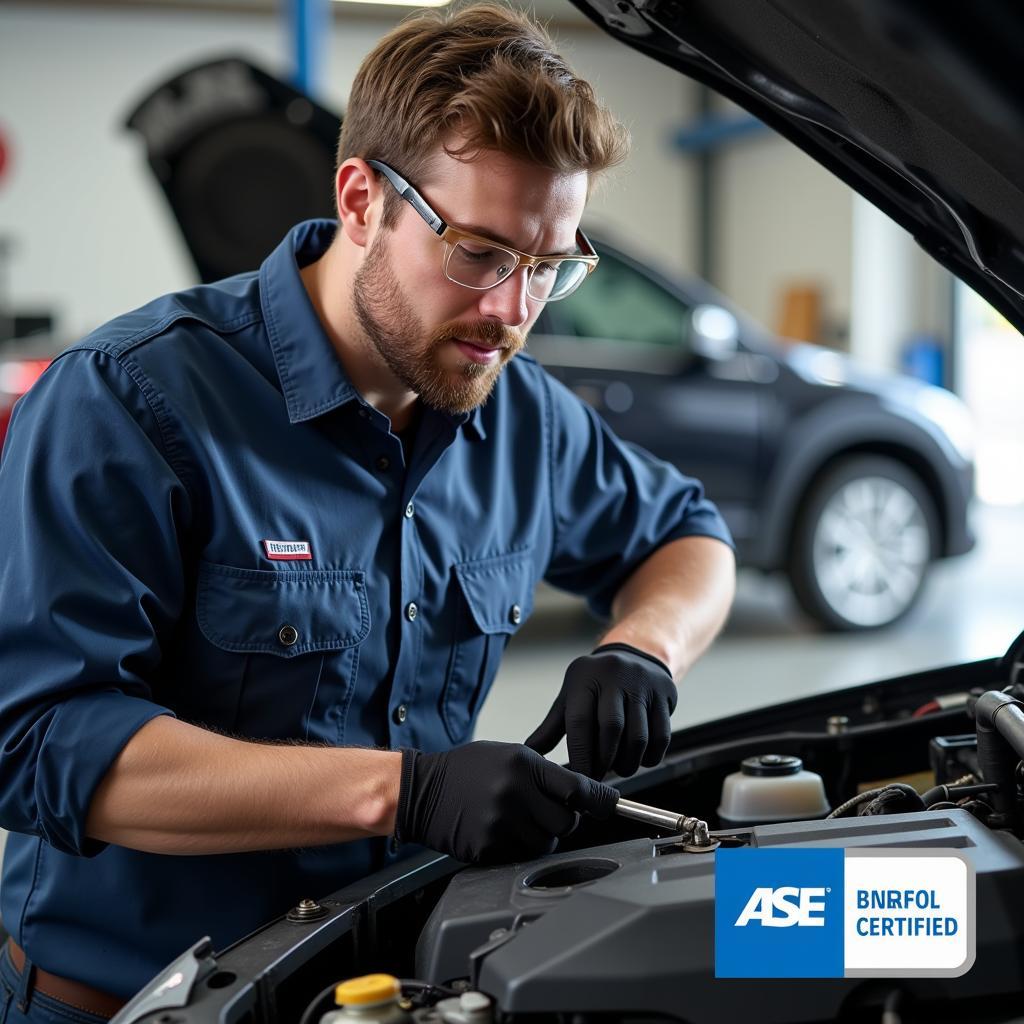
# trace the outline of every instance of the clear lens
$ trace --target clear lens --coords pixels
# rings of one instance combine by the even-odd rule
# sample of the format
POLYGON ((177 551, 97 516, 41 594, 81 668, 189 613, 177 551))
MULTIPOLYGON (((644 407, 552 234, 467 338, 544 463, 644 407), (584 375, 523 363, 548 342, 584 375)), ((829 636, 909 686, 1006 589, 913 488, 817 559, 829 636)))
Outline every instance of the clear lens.
MULTIPOLYGON (((466 240, 453 244, 448 243, 445 264, 445 275, 455 283, 477 290, 487 289, 499 284, 515 271, 519 264, 519 257, 514 253, 500 247, 466 240)), ((588 265, 583 261, 571 258, 555 258, 538 264, 531 269, 527 293, 534 301, 548 301, 563 298, 575 290, 588 274, 588 265)))
POLYGON ((540 301, 550 301, 564 298, 575 290, 587 276, 588 264, 581 260, 568 258, 546 261, 535 266, 529 282, 528 293, 531 298, 540 301))
POLYGON ((514 271, 519 261, 515 254, 499 247, 468 241, 462 241, 449 247, 445 268, 447 276, 455 283, 476 289, 487 289, 499 283, 514 271))

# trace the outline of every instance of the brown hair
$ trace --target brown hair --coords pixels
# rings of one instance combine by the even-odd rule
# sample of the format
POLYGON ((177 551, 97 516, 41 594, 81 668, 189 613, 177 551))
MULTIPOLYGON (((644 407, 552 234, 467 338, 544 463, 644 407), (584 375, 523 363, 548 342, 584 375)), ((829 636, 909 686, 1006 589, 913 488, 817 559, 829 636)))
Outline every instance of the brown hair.
MULTIPOLYGON (((492 150, 560 172, 588 171, 591 178, 626 158, 630 141, 625 127, 598 101, 590 84, 577 76, 559 54, 546 30, 528 15, 495 3, 480 3, 446 14, 428 10, 413 16, 386 35, 363 61, 354 81, 338 144, 338 167, 348 157, 374 158, 389 164, 414 183, 441 140, 448 154, 469 161, 483 150, 492 150)), ((385 194, 384 225, 393 227, 400 203, 391 189, 385 194)))

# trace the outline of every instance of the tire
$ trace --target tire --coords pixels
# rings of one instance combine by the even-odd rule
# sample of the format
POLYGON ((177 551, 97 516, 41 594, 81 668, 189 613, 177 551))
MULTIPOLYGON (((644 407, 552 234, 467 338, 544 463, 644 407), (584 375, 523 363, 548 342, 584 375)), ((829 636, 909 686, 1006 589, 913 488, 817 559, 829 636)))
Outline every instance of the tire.
POLYGON ((920 598, 930 564, 939 550, 939 522, 935 503, 921 478, 899 460, 879 455, 855 455, 838 460, 813 482, 802 503, 793 532, 788 570, 794 594, 804 611, 831 631, 861 631, 890 625, 906 615, 920 598))

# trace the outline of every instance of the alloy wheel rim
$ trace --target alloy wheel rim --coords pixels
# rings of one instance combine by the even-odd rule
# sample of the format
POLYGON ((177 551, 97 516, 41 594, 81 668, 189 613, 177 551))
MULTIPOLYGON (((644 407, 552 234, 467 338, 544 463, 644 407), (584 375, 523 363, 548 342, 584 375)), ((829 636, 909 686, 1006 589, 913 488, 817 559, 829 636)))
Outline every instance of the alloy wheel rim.
POLYGON ((895 619, 912 603, 922 583, 930 556, 929 529, 921 506, 908 488, 886 477, 862 477, 846 483, 831 496, 820 514, 813 537, 813 566, 818 587, 829 606, 847 621, 859 626, 878 626, 895 619))

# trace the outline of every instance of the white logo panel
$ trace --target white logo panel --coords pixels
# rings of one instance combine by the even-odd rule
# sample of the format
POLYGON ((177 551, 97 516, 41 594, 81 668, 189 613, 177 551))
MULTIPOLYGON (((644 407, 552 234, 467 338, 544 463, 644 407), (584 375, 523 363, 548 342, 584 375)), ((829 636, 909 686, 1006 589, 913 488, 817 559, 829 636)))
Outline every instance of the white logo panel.
POLYGON ((844 961, 847 974, 853 971, 966 971, 973 960, 973 945, 969 941, 973 923, 970 918, 968 865, 960 856, 857 856, 848 851, 845 861, 844 961))

